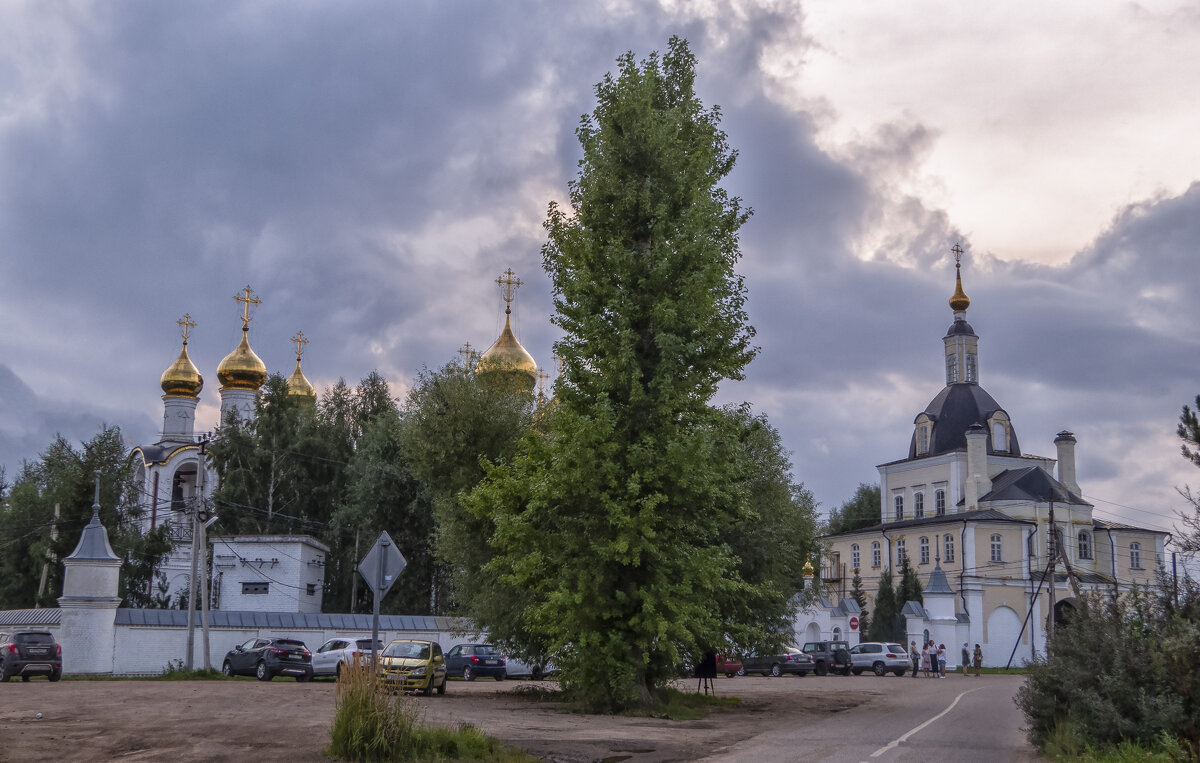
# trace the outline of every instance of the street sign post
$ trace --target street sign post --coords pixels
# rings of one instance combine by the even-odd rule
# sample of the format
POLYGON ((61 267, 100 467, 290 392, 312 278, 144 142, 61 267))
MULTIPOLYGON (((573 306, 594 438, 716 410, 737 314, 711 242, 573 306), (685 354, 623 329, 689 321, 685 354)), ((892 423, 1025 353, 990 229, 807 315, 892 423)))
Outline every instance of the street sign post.
POLYGON ((373 593, 372 664, 372 669, 377 670, 378 660, 380 602, 408 563, 385 530, 358 566, 358 570, 373 593))

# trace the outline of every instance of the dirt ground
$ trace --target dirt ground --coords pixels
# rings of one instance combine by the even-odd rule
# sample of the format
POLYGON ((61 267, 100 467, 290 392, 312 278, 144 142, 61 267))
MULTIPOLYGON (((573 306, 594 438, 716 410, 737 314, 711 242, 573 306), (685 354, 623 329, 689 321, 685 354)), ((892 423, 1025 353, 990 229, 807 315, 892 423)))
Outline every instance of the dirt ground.
MULTIPOLYGON (((324 761, 334 706, 335 683, 327 680, 301 684, 289 679, 180 682, 116 681, 64 681, 53 684, 39 679, 0 685, 0 761, 57 760, 167 760, 174 761, 253 760, 324 761)), ((716 680, 718 694, 742 698, 742 706, 712 713, 704 720, 680 722, 656 719, 590 716, 568 713, 559 704, 534 702, 513 692, 519 687, 532 685, 528 681, 451 681, 446 696, 415 697, 427 722, 449 725, 469 724, 552 763, 695 761, 783 723, 796 723, 806 714, 824 714, 871 702, 877 691, 837 691, 839 681, 810 677, 744 677, 716 680)), ((679 687, 694 691, 696 681, 685 681, 679 687)))

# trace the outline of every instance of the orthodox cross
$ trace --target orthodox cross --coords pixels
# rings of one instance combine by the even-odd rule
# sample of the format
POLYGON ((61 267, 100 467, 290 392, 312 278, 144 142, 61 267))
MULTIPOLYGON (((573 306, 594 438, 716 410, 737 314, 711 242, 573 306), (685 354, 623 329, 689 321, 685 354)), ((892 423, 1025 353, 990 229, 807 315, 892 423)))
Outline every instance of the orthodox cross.
POLYGON ((495 282, 500 286, 506 305, 506 315, 511 313, 511 304, 514 300, 516 291, 524 283, 520 280, 514 278, 514 272, 509 268, 495 282))
POLYGON ((177 321, 177 325, 182 327, 183 344, 186 345, 189 337, 189 330, 197 325, 194 321, 191 320, 190 314, 185 313, 185 314, 181 319, 177 321))
POLYGON ((297 359, 299 361, 303 351, 303 346, 310 342, 304 336, 302 331, 298 331, 296 335, 289 340, 296 344, 297 359))
POLYGON ((561 375, 564 358, 560 355, 557 354, 553 356, 556 363, 556 375, 561 375))
POLYGON ((466 342, 463 347, 455 352, 463 356, 463 369, 469 372, 473 355, 475 354, 469 342, 466 342))
POLYGON ((951 249, 955 256, 956 269, 960 267, 963 250, 957 242, 951 249))
POLYGON ((544 397, 544 381, 550 377, 548 373, 543 369, 539 367, 537 372, 538 384, 538 397, 544 397))
POLYGON ((251 319, 250 315, 251 305, 257 306, 261 304, 261 300, 253 295, 251 287, 247 285, 240 293, 234 296, 234 300, 243 304, 243 322, 244 328, 247 327, 251 319))

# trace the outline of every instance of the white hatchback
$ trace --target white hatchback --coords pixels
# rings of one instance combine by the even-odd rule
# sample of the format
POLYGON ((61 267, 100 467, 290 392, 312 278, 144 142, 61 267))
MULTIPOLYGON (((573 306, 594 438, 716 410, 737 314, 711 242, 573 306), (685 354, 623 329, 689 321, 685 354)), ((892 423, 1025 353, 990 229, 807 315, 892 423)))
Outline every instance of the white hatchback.
MULTIPOLYGON (((317 650, 312 655, 313 676, 332 675, 339 676, 344 665, 352 665, 355 654, 361 652, 369 655, 371 651, 371 639, 348 636, 336 636, 327 641, 317 650)), ((382 652, 384 645, 381 641, 377 642, 377 650, 382 652)))

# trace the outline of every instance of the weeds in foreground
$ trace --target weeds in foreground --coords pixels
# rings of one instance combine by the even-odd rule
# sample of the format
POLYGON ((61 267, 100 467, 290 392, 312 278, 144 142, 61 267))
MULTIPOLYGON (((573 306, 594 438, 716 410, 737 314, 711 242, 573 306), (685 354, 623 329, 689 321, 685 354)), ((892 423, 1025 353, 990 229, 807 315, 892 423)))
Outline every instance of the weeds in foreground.
POLYGON ((335 758, 360 761, 444 761, 475 760, 493 763, 527 763, 535 759, 483 734, 479 729, 465 725, 453 729, 422 724, 418 704, 401 693, 381 690, 369 666, 358 665, 343 671, 336 690, 336 706, 328 752, 335 758))
POLYGON ((1057 723, 1048 737, 1043 751, 1049 759, 1058 763, 1178 763, 1194 760, 1181 745, 1178 739, 1164 732, 1149 746, 1126 740, 1114 746, 1097 746, 1085 740, 1070 722, 1057 723))

